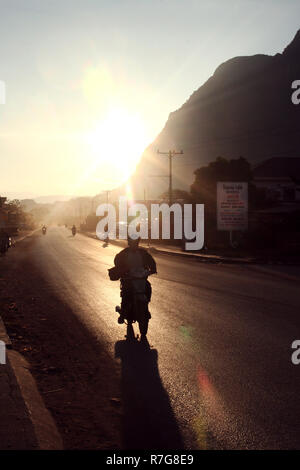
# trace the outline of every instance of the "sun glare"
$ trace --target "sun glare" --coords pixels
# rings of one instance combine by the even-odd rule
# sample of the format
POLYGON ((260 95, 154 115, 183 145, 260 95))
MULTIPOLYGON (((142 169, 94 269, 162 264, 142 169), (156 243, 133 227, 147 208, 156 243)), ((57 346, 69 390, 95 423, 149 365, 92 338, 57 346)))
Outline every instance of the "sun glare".
POLYGON ((87 135, 87 140, 90 147, 97 166, 101 167, 101 163, 105 164, 106 171, 112 172, 117 183, 122 183, 131 175, 135 168, 141 155, 148 143, 146 130, 142 119, 135 115, 128 113, 125 109, 113 108, 107 115, 95 128, 94 130, 87 135))

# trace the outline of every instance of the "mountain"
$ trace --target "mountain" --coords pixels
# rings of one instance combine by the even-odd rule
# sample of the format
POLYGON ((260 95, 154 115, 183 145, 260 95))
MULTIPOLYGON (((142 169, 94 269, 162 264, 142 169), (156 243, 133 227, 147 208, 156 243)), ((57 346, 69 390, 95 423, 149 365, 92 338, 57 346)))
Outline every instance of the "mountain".
POLYGON ((13 191, 7 192, 3 191, 5 192, 1 192, 1 195, 8 198, 8 200, 12 200, 16 199, 20 200, 27 199, 32 199, 36 196, 32 193, 27 192, 23 192, 13 191))
POLYGON ((74 196, 56 195, 48 195, 50 196, 45 196, 35 197, 34 200, 36 203, 41 204, 51 204, 57 202, 62 202, 69 201, 74 196))
POLYGON ((75 196, 57 195, 41 196, 37 196, 36 194, 25 192, 19 192, 15 191, 17 192, 5 192, 1 193, 1 195, 7 197, 9 200, 18 199, 22 201, 27 201, 32 200, 38 204, 50 204, 59 201, 68 201, 74 197, 75 196))
POLYGON ((291 85, 294 80, 300 80, 300 29, 293 40, 283 51, 274 56, 258 55, 232 58, 219 66, 211 77, 196 91, 191 96, 181 108, 170 114, 165 126, 154 142, 145 150, 132 181, 137 199, 141 198, 145 188, 148 198, 155 197, 168 188, 168 179, 149 175, 168 175, 168 157, 157 154, 157 150, 166 151, 170 149, 183 150, 184 155, 173 158, 174 188, 188 189, 194 179, 194 170, 220 156, 231 158, 245 157, 252 165, 272 157, 289 157, 300 156, 300 105, 294 105, 291 100, 292 91, 291 85))

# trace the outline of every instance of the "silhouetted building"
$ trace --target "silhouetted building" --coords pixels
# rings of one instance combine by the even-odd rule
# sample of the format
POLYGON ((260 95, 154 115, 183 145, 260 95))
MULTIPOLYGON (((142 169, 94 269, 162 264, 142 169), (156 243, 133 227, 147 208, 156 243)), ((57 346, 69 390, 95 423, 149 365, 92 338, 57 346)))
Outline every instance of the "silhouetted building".
POLYGON ((266 199, 270 201, 287 202, 300 202, 300 158, 277 157, 271 158, 258 165, 253 171, 254 180, 253 181, 257 188, 264 189, 265 193, 266 199))

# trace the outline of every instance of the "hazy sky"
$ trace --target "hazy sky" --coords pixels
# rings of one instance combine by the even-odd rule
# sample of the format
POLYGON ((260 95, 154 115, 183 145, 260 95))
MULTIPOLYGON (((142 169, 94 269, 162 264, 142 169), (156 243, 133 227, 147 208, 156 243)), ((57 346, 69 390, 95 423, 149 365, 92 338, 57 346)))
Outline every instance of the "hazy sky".
POLYGON ((194 91, 206 81, 218 65, 233 56, 263 53, 272 55, 283 50, 292 39, 299 28, 300 0, 44 0, 0 0, 0 79, 6 83, 6 105, 0 105, 0 193, 11 192, 39 195, 60 194, 94 194, 118 184, 133 170, 142 151, 155 137, 164 125, 169 113, 182 105, 194 91))

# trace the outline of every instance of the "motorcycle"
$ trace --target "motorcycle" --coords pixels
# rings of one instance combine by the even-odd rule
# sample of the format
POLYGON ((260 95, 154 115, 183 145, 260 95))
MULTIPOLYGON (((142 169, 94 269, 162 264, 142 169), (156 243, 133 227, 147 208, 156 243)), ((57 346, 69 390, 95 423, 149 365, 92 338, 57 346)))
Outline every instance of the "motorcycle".
POLYGON ((47 231, 46 227, 43 227, 42 230, 42 234, 45 235, 46 235, 46 231, 47 231))
MULTIPOLYGON (((151 286, 147 279, 150 273, 147 269, 141 268, 132 273, 125 275, 121 278, 121 285, 122 305, 115 308, 116 312, 120 314, 118 322, 127 324, 129 326, 137 322, 139 326, 140 335, 147 335, 149 320, 151 317, 148 308, 150 298, 151 286)), ((110 279, 113 280, 114 274, 114 267, 109 270, 110 279)))
POLYGON ((76 227, 72 227, 72 232, 73 238, 76 234, 76 227))

